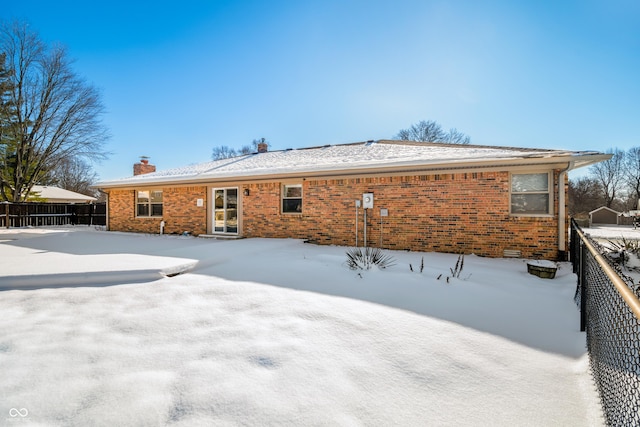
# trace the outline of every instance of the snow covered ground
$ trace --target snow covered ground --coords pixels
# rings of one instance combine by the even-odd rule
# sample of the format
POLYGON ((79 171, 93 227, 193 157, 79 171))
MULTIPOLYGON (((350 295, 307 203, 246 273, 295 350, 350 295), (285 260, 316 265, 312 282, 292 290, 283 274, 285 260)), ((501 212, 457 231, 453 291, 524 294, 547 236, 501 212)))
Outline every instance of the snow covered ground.
POLYGON ((175 425, 180 426, 288 425, 389 426, 535 425, 596 426, 603 424, 599 403, 588 369, 584 333, 579 333, 579 313, 573 301, 575 279, 569 264, 562 263, 554 280, 528 275, 525 260, 466 257, 460 278, 450 277, 457 255, 390 251, 397 263, 387 270, 353 271, 346 267, 346 248, 308 245, 296 240, 252 239, 229 241, 107 232, 83 228, 0 230, 0 425, 77 426, 175 425))
POLYGON ((640 229, 636 229, 632 226, 626 225, 596 225, 589 228, 583 228, 584 233, 589 235, 596 239, 636 239, 636 240, 640 239, 640 229))
POLYGON ((618 260, 619 264, 621 260, 620 253, 621 248, 625 250, 624 261, 621 265, 622 273, 632 280, 636 287, 640 287, 640 251, 637 250, 640 246, 640 230, 633 227, 624 225, 618 226, 613 225, 609 226, 600 225, 583 229, 584 233, 589 235, 606 249, 613 253, 610 256, 618 260))

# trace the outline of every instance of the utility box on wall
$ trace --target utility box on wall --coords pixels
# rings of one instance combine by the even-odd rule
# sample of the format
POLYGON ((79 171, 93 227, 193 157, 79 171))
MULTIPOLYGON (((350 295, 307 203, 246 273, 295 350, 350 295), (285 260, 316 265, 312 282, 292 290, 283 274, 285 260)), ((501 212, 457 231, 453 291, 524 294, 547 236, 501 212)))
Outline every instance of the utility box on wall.
POLYGON ((373 209, 373 193, 363 193, 363 208, 366 209, 373 209))

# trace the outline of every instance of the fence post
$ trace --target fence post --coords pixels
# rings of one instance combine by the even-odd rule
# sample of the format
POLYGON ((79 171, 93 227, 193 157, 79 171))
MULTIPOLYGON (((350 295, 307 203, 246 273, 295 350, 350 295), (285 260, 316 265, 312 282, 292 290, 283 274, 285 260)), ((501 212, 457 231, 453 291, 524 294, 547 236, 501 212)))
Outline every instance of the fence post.
POLYGON ((8 201, 4 201, 3 203, 5 206, 6 227, 8 230, 10 227, 10 216, 9 207, 9 203, 8 201))
POLYGON ((579 258, 579 275, 580 297, 580 331, 583 332, 586 330, 587 315, 586 312, 587 291, 586 278, 586 271, 587 267, 586 262, 586 249, 584 243, 581 238, 579 248, 579 258))
POLYGON ((570 261, 572 265, 573 273, 577 273, 578 271, 577 259, 578 255, 577 251, 578 251, 579 242, 577 237, 576 228, 575 230, 576 225, 575 221, 572 217, 571 221, 570 236, 570 261))

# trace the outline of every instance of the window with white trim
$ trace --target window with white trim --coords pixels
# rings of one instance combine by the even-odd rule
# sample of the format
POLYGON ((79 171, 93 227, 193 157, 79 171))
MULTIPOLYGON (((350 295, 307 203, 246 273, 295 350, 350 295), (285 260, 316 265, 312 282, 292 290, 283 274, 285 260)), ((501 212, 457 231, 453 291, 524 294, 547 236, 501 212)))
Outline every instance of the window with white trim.
POLYGON ((302 213, 302 184, 285 184, 282 188, 282 213, 302 213))
POLYGON ((551 192, 552 182, 551 175, 548 171, 543 173, 513 173, 511 176, 511 202, 510 204, 511 214, 524 215, 547 215, 551 214, 552 200, 551 192))
POLYGON ((162 217, 163 213, 163 194, 162 190, 136 190, 136 217, 162 217))

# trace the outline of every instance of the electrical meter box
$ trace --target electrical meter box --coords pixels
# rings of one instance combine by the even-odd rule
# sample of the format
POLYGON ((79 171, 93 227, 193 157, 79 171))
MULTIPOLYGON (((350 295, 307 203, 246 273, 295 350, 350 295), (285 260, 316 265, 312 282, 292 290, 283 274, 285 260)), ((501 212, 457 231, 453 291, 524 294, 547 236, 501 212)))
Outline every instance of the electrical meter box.
POLYGON ((373 209, 373 205, 374 195, 373 193, 364 193, 363 196, 363 208, 366 209, 373 209))

